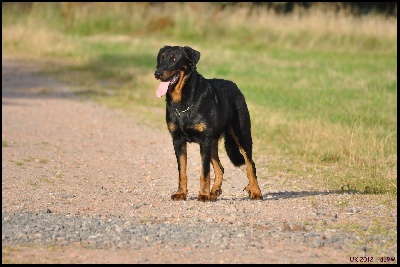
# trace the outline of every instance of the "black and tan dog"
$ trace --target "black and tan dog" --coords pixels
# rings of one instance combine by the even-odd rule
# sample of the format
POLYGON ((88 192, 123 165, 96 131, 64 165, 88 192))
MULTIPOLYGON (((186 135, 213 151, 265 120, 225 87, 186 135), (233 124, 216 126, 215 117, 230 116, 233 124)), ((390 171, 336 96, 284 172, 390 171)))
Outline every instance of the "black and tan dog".
POLYGON ((245 188, 248 192, 250 199, 263 199, 257 180, 255 163, 252 158, 252 143, 250 115, 243 95, 234 82, 221 79, 206 79, 196 71, 196 65, 201 57, 199 52, 187 46, 183 47, 177 46, 165 46, 159 50, 157 58, 157 65, 155 73, 155 78, 162 80, 155 95, 160 97, 166 94, 166 120, 168 128, 173 140, 173 144, 178 165, 179 183, 177 192, 171 196, 172 200, 186 200, 187 194, 187 177, 186 173, 187 161, 187 142, 199 143, 202 165, 200 177, 200 191, 197 200, 204 201, 214 200, 222 193, 221 189, 224 171, 218 156, 218 141, 223 135, 225 139, 225 148, 230 159, 235 166, 246 164, 247 175, 249 182, 245 188), (214 169, 215 177, 213 186, 210 191, 210 161, 214 169))

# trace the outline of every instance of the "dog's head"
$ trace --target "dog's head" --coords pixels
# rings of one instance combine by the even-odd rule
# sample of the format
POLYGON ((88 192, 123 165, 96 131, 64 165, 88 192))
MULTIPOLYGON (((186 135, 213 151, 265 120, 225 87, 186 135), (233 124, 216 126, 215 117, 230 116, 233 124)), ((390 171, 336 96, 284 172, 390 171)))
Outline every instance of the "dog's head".
POLYGON ((159 98, 163 95, 169 90, 173 88, 178 82, 178 81, 182 81, 184 77, 192 71, 196 69, 196 65, 200 58, 200 52, 197 51, 187 46, 182 47, 180 46, 164 46, 159 52, 157 58, 157 63, 156 70, 154 74, 156 79, 159 79, 161 82, 156 94, 159 98))

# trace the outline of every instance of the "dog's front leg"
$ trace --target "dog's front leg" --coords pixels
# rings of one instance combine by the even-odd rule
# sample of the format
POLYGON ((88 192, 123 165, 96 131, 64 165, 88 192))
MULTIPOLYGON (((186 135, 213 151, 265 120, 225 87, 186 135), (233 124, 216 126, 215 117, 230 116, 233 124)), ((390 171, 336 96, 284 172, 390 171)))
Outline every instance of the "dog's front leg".
POLYGON ((210 172, 211 150, 211 144, 212 140, 211 139, 207 139, 201 142, 200 143, 200 153, 202 165, 200 179, 200 189, 198 197, 198 200, 201 201, 205 202, 210 200, 210 172))
POLYGON ((212 143, 211 154, 211 161, 214 171, 215 175, 214 184, 211 190, 211 198, 212 200, 216 200, 218 196, 222 194, 222 187, 221 189, 223 179, 224 169, 222 165, 218 156, 218 139, 213 139, 212 143))
POLYGON ((173 142, 175 153, 177 160, 178 166, 179 178, 178 189, 176 193, 171 196, 172 201, 173 200, 186 200, 187 194, 187 176, 186 172, 187 164, 187 143, 184 141, 174 139, 173 142))

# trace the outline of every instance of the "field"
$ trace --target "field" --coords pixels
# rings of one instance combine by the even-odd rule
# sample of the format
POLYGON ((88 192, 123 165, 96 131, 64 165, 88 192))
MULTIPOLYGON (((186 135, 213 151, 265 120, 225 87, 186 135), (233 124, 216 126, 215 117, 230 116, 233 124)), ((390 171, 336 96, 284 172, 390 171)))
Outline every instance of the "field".
POLYGON ((268 172, 260 174, 261 179, 284 174, 285 179, 305 177, 327 189, 365 194, 387 194, 397 198, 397 19, 373 15, 358 17, 351 16, 344 11, 335 12, 323 7, 308 11, 296 10, 290 15, 279 15, 262 8, 253 9, 248 5, 222 6, 209 3, 165 4, 133 3, 96 3, 92 4, 72 3, 35 3, 31 5, 12 4, 2 5, 2 54, 27 60, 48 62, 47 74, 80 86, 77 93, 110 106, 134 112, 145 123, 164 128, 164 101, 154 97, 158 84, 154 78, 155 58, 162 45, 188 45, 202 53, 197 70, 207 78, 215 77, 233 80, 243 92, 248 102, 252 119, 255 161, 262 168, 267 168, 268 172))

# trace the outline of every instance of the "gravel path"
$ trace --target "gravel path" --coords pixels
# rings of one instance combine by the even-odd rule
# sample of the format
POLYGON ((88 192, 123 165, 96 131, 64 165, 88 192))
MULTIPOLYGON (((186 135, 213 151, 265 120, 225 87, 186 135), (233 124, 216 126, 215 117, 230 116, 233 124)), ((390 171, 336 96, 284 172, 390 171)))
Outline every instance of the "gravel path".
MULTIPOLYGON (((294 183, 287 183, 284 177, 269 177, 265 163, 257 167, 264 201, 250 201, 243 189, 247 183, 244 169, 234 167, 224 153, 219 153, 225 172, 222 196, 215 202, 204 203, 196 200, 199 186, 200 159, 197 144, 188 145, 188 201, 173 202, 169 197, 177 188, 177 170, 171 139, 168 132, 139 124, 134 114, 128 114, 120 110, 112 110, 88 101, 82 101, 71 92, 69 86, 38 74, 40 66, 17 61, 3 56, 2 69, 2 262, 21 263, 351 263, 354 257, 372 257, 372 262, 379 262, 380 256, 397 257, 397 203, 381 204, 383 196, 368 196, 334 193, 316 188, 304 179, 294 183), (383 235, 373 232, 376 220, 386 220, 384 227, 395 234, 383 235), (334 225, 358 224, 358 231, 341 231, 334 225)), ((266 158, 258 157, 254 160, 266 163, 266 158)))

